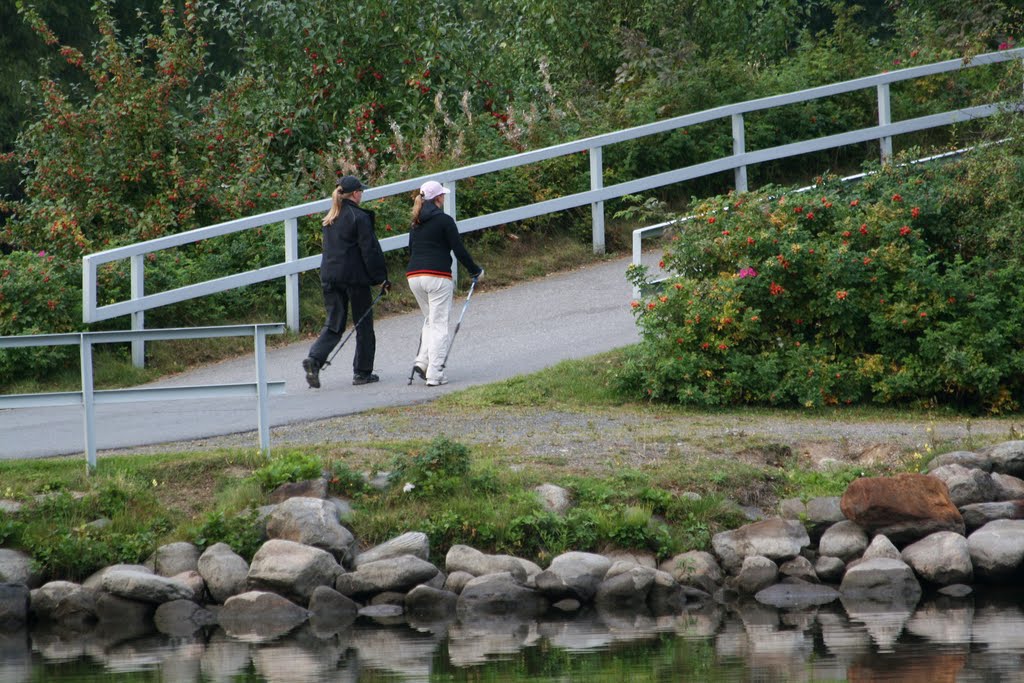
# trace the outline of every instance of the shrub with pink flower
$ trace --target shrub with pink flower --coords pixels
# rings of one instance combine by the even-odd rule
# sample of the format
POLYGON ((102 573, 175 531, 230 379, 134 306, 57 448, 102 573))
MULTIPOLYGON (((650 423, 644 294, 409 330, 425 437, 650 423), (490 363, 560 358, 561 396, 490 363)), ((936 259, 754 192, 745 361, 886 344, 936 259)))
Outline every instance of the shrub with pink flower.
MULTIPOLYGON (((665 268, 676 275, 657 307, 637 310, 643 341, 633 349, 619 379, 624 387, 655 399, 694 405, 758 404, 814 407, 872 402, 926 405, 949 404, 996 412, 1013 409, 1024 402, 1024 317, 1010 313, 1024 308, 1024 258, 1012 241, 1024 239, 1022 223, 1001 220, 994 205, 1012 213, 1024 209, 1002 165, 982 153, 943 165, 874 167, 865 181, 846 184, 833 177, 823 178, 815 190, 829 199, 816 208, 814 222, 806 220, 805 195, 754 192, 713 226, 694 222, 681 229, 665 268), (914 229, 907 226, 908 213, 913 215, 914 229), (997 187, 1001 205, 992 200, 997 187)), ((715 197, 706 206, 722 205, 728 197, 715 197)))

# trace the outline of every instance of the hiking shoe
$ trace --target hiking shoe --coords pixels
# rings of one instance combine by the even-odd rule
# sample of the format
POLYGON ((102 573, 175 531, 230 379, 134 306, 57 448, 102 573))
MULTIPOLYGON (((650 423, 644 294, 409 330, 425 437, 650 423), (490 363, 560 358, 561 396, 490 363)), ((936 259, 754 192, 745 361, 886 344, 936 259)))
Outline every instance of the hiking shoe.
POLYGON ((444 385, 448 383, 447 378, 442 377, 442 378, 427 380, 426 385, 431 387, 436 386, 444 385))
POLYGON ((425 381, 426 379, 425 369, 415 364, 412 371, 414 376, 417 376, 425 381))
POLYGON ((319 374, 319 370, 321 366, 319 362, 315 359, 311 357, 307 357, 302 362, 302 366, 305 372, 307 382, 310 388, 320 388, 319 374))
POLYGON ((353 385, 362 385, 379 381, 379 376, 372 373, 355 373, 353 380, 353 385))

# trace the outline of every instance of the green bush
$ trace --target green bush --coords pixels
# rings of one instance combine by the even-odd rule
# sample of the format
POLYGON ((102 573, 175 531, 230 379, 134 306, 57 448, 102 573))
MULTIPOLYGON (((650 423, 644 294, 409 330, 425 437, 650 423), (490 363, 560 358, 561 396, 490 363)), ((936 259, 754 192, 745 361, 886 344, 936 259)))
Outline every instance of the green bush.
POLYGON ((287 451, 273 455, 269 462, 253 472, 252 476, 261 486, 265 490, 271 490, 284 483, 301 481, 319 478, 323 472, 323 462, 319 455, 309 454, 299 451, 287 451))
MULTIPOLYGON (((1024 396, 1024 321, 1009 313, 1024 304, 1020 251, 1009 246, 1020 237, 1019 208, 1013 181, 996 181, 996 174, 1013 173, 1017 183, 1024 179, 1021 163, 994 165, 992 154, 926 166, 892 165, 877 169, 861 183, 843 183, 827 177, 806 193, 775 187, 742 196, 723 195, 702 203, 666 249, 663 265, 674 275, 655 296, 632 304, 644 337, 618 377, 623 389, 651 399, 705 406, 743 404, 818 406, 867 402, 954 405, 996 412, 1015 410, 1024 396)), ((635 282, 644 280, 643 269, 631 272, 635 282)))
POLYGON ((416 450, 409 454, 397 455, 392 461, 388 478, 392 484, 412 485, 410 492, 420 495, 433 495, 458 486, 461 480, 469 471, 470 463, 469 448, 440 435, 431 441, 423 450, 416 450))
POLYGON ((263 542, 257 511, 251 510, 234 514, 230 514, 220 511, 209 513, 198 528, 192 535, 192 542, 201 548, 206 548, 217 543, 224 543, 231 547, 233 551, 248 561, 250 561, 263 542))

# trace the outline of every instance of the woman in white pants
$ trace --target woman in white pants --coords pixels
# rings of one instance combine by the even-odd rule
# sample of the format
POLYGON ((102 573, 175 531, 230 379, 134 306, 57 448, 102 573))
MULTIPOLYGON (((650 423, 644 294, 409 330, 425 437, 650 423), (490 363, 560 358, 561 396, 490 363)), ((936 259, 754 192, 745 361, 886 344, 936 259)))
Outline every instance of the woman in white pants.
POLYGON ((414 364, 413 372, 426 380, 427 386, 439 386, 447 383, 442 366, 449 341, 449 312, 453 295, 452 270, 452 252, 475 279, 482 275, 483 269, 475 263, 463 244, 454 220, 442 211, 444 196, 450 191, 435 181, 427 181, 421 187, 414 201, 409 239, 410 256, 406 273, 410 287, 424 316, 420 345, 414 364))

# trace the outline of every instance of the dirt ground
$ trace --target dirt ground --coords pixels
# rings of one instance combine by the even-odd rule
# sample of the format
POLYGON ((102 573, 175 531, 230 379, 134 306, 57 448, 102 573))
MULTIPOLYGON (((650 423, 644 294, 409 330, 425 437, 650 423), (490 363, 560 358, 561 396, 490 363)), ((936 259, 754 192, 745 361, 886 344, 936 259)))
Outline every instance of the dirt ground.
MULTIPOLYGON (((559 410, 512 407, 477 409, 422 404, 288 425, 271 429, 271 447, 292 447, 304 444, 326 444, 349 450, 374 450, 376 444, 446 437, 470 445, 498 446, 529 462, 556 462, 572 470, 593 473, 620 466, 639 467, 667 458, 692 456, 749 460, 753 464, 779 465, 778 460, 795 458, 804 467, 825 468, 834 463, 871 465, 889 464, 914 452, 975 450, 989 444, 1022 438, 1024 418, 909 417, 905 419, 875 420, 858 417, 839 419, 788 412, 764 413, 682 414, 659 408, 611 408, 559 410)), ((249 448, 257 445, 256 433, 248 432, 201 440, 138 448, 131 452, 170 452, 228 447, 249 448)))

